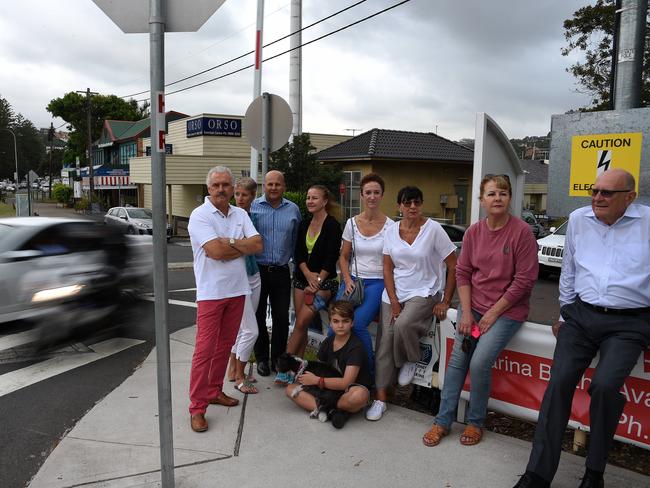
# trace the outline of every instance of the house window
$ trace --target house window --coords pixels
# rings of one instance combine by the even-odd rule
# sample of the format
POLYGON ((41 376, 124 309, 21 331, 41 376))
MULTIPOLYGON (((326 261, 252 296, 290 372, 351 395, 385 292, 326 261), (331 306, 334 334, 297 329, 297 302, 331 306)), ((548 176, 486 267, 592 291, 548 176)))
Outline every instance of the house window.
POLYGON ((135 157, 137 152, 137 146, 135 142, 130 143, 122 144, 119 149, 120 152, 119 157, 119 165, 128 165, 130 157, 135 157))
POLYGON ((351 217, 359 214, 361 210, 360 207, 360 189, 361 171, 343 171, 344 177, 343 181, 345 185, 345 194, 343 195, 342 202, 346 220, 351 217))

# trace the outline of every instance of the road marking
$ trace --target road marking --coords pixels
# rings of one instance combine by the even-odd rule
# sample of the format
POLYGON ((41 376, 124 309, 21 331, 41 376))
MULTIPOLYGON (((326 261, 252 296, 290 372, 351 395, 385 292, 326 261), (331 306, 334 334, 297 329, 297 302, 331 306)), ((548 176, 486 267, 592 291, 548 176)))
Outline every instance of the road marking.
POLYGON ((0 351, 16 347, 33 342, 37 339, 36 335, 33 331, 29 330, 20 333, 3 336, 0 340, 0 351))
MULTIPOLYGON (((168 304, 175 305, 184 306, 186 307, 197 308, 197 306, 196 302, 183 301, 179 300, 168 299, 168 304)), ((147 301, 154 302, 156 298, 152 297, 145 296, 141 298, 147 301)))
POLYGON ((43 361, 30 366, 0 375, 0 397, 60 374, 110 356, 145 342, 141 340, 124 338, 114 338, 89 346, 92 352, 71 356, 62 356, 43 361))

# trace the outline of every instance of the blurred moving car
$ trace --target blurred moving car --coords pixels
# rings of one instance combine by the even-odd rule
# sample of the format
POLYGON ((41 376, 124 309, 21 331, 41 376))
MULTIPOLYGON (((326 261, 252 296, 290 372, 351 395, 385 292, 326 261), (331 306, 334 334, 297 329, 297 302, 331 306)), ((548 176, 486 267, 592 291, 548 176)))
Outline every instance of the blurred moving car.
MULTIPOLYGON (((152 235, 153 231, 153 217, 151 209, 136 207, 113 207, 108 210, 104 217, 104 223, 108 225, 117 227, 124 233, 131 234, 148 235, 152 235)), ((166 224, 166 233, 168 242, 172 235, 172 228, 170 224, 166 224)))
POLYGON ((561 269, 563 257, 563 251, 568 220, 557 228, 553 227, 550 228, 550 235, 537 240, 538 246, 539 277, 544 278, 554 272, 559 273, 561 269))
POLYGON ((41 339, 49 342, 64 338, 82 327, 98 328, 115 312, 124 308, 125 299, 132 297, 149 284, 152 264, 151 237, 126 236, 114 229, 86 220, 37 217, 0 218, 0 324, 17 321, 30 321, 41 339))

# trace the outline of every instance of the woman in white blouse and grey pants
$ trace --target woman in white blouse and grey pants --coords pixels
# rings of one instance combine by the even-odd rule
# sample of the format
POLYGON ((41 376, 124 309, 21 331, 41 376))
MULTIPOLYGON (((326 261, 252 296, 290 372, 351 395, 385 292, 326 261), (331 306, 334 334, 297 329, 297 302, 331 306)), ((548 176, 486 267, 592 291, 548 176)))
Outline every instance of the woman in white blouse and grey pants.
POLYGON ((416 363, 421 359, 419 339, 426 334, 434 314, 441 320, 445 318, 455 289, 456 248, 440 225, 422 215, 423 194, 419 188, 409 185, 399 190, 397 200, 403 219, 387 231, 384 240, 384 275, 385 289, 382 296, 381 315, 381 336, 379 340, 376 358, 376 399, 366 414, 367 420, 379 420, 386 410, 386 390, 392 384, 395 368, 400 368, 399 385, 408 385, 414 377, 416 363), (441 294, 443 262, 447 265, 447 280, 442 301, 441 294))

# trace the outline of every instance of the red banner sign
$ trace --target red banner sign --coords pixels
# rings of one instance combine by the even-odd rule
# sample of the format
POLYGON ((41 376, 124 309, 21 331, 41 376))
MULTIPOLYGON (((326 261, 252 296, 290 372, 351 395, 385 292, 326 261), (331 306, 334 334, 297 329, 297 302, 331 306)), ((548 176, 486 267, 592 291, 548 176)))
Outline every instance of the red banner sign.
MULTIPOLYGON (((538 411, 549 380, 552 360, 548 358, 506 349, 499 356, 493 366, 492 387, 490 398, 516 406, 538 411)), ((650 448, 650 380, 633 376, 629 376, 620 392, 627 398, 627 403, 620 419, 616 435, 642 447, 650 448)), ((570 419, 585 426, 589 425, 589 398, 588 390, 595 369, 590 367, 586 371, 577 386, 573 401, 570 419)), ((446 337, 446 364, 448 364, 453 346, 453 338, 446 337)), ((644 372, 648 372, 650 364, 650 351, 646 350, 643 355, 644 372)), ((469 374, 463 388, 469 393, 469 374)))

